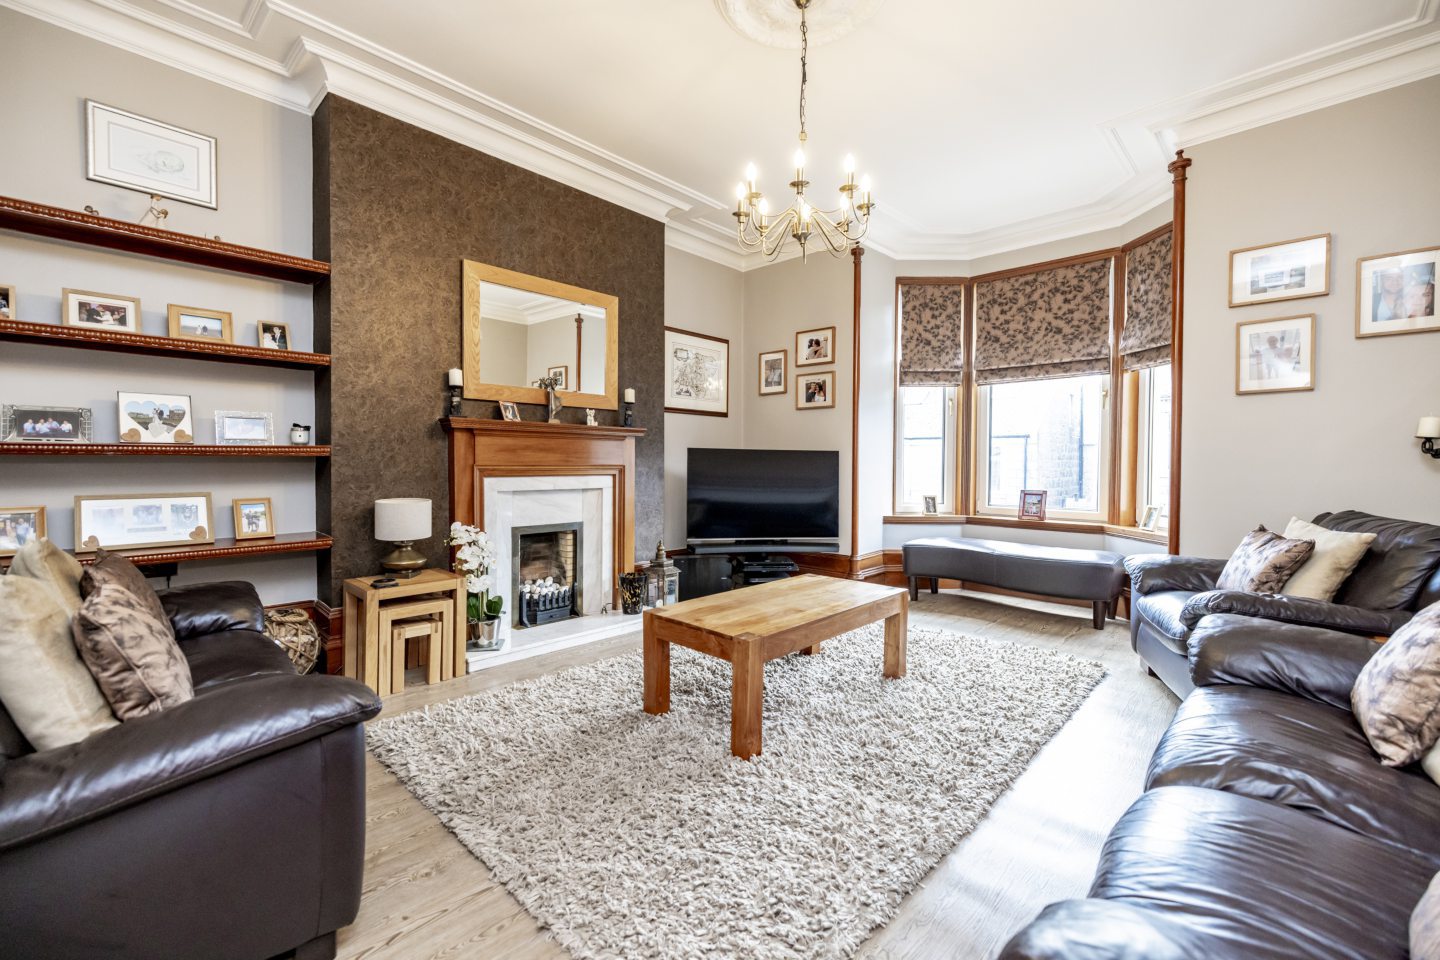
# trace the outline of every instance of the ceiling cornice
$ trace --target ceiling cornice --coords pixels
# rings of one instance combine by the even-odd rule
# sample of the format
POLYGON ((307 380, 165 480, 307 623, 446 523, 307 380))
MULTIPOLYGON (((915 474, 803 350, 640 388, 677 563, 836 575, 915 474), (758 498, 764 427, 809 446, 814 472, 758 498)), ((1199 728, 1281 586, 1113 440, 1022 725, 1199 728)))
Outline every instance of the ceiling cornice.
MULTIPOLYGON (((151 0, 176 17, 123 0, 0 0, 1 5, 288 108, 311 113, 327 93, 334 93, 665 223, 666 244, 737 270, 757 269, 773 262, 737 249, 726 203, 634 163, 281 0, 248 0, 238 20, 225 17, 187 0, 151 0), (273 51, 277 37, 287 53, 280 61, 247 48, 263 36, 273 51)), ((1142 152, 1153 152, 1150 137, 1164 152, 1233 134, 1440 73, 1440 0, 1416 0, 1415 12, 1402 22, 1260 69, 1226 83, 1099 125, 1098 132, 1113 150, 1123 182, 1102 198, 1045 216, 963 234, 938 234, 882 205, 864 245, 899 260, 972 259, 1115 227, 1165 201, 1169 191, 1160 165, 1138 161, 1126 144, 1140 143, 1142 152)))

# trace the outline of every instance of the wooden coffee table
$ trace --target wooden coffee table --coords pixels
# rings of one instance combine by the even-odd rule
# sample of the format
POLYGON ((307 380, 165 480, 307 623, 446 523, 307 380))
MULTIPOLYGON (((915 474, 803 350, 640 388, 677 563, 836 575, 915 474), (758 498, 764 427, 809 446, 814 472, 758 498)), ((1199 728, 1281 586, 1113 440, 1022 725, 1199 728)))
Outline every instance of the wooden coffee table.
POLYGON ((764 662, 798 651, 818 655, 823 641, 878 620, 885 619, 884 677, 901 679, 905 674, 909 598, 906 590, 823 576, 803 575, 644 611, 644 711, 660 715, 670 710, 670 644, 676 644, 731 662, 733 670, 731 752, 744 760, 761 753, 763 674, 764 662))

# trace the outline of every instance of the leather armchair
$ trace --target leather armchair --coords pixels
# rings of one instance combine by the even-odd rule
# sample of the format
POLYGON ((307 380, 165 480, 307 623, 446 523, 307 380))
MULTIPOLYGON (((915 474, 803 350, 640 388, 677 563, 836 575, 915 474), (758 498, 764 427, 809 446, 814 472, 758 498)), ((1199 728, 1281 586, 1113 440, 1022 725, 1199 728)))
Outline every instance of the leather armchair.
POLYGON ((334 930, 352 921, 358 908, 364 843, 364 765, 362 722, 378 713, 379 701, 366 686, 340 677, 296 676, 283 652, 260 632, 264 611, 252 587, 241 582, 184 587, 161 594, 196 683, 194 699, 162 712, 127 722, 74 744, 41 752, 19 751, 0 761, 0 921, 8 956, 263 960, 296 948, 300 958, 334 956, 334 930))
POLYGON ((1375 533, 1369 550, 1330 602, 1278 594, 1254 594, 1215 588, 1225 560, 1147 555, 1128 556, 1125 562, 1132 584, 1131 644, 1150 670, 1181 698, 1193 690, 1188 646, 1192 631, 1210 615, 1235 614, 1368 636, 1389 636, 1423 607, 1440 599, 1440 526, 1375 516, 1355 510, 1319 514, 1313 522, 1336 531, 1375 533))

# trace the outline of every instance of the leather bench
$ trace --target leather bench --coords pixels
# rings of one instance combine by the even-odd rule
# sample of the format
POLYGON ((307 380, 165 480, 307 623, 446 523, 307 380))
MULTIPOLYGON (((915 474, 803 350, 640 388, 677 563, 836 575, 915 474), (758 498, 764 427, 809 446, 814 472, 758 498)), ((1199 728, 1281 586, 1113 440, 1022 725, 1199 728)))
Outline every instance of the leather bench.
POLYGON ((913 599, 917 599, 920 579, 929 579, 931 593, 937 592, 939 578, 951 579, 1033 594, 1091 601, 1094 628, 1103 629, 1107 616, 1113 616, 1126 576, 1122 555, 1113 552, 1040 546, 1020 543, 967 538, 939 537, 913 540, 903 545, 903 565, 913 599))

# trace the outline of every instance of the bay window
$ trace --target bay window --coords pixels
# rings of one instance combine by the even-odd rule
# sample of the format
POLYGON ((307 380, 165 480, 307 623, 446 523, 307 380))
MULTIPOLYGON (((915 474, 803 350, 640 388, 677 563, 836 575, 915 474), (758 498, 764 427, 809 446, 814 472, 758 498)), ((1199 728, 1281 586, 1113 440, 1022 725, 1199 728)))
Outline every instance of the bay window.
POLYGON ((1150 507, 1157 512, 1150 528, 1159 531, 1168 530, 1170 488, 1172 409, 1172 367, 1167 363, 1139 371, 1136 490, 1137 522, 1143 522, 1150 507))
POLYGON ((936 496, 936 510, 941 513, 955 513, 957 500, 955 476, 956 448, 956 388, 937 386, 902 386, 897 393, 895 507, 898 512, 915 513, 924 512, 924 496, 936 496))

